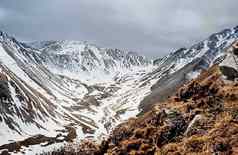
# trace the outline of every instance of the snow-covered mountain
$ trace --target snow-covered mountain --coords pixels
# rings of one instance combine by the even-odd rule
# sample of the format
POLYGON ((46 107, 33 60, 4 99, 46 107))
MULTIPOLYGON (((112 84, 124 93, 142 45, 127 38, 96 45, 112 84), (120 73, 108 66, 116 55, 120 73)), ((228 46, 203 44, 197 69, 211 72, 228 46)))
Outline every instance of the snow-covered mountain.
POLYGON ((68 126, 72 127, 76 129, 78 138, 91 137, 99 139, 104 135, 108 135, 112 127, 131 117, 136 116, 139 112, 139 107, 144 110, 153 103, 173 92, 174 89, 188 80, 195 77, 202 70, 223 59, 225 55, 222 51, 238 38, 238 27, 227 29, 212 35, 207 39, 189 48, 183 48, 155 61, 151 61, 137 54, 116 49, 100 48, 96 46, 85 42, 69 41, 48 41, 29 43, 23 43, 10 36, 3 32, 0 32, 0 89, 1 87, 0 95, 0 137, 2 138, 0 145, 8 143, 12 140, 17 140, 26 138, 37 134, 50 135, 50 136, 62 134, 63 129, 68 126))
POLYGON ((213 34, 206 39, 194 45, 189 48, 182 48, 164 57, 154 61, 154 64, 158 65, 157 69, 153 71, 153 74, 149 74, 150 78, 159 79, 151 88, 151 94, 144 98, 139 107, 144 111, 149 110, 151 104, 159 101, 163 101, 166 99, 176 91, 176 89, 183 85, 186 82, 195 77, 204 69, 206 69, 212 65, 220 62, 225 56, 224 50, 231 45, 234 41, 238 39, 238 26, 224 30, 220 32, 213 34))
MULTIPOLYGON (((139 102, 147 91, 138 88, 139 78, 154 68, 149 61, 143 57, 131 52, 126 52, 115 49, 98 48, 92 45, 75 42, 58 41, 50 44, 39 43, 37 48, 36 43, 32 44, 28 44, 20 42, 1 31, 0 36, 0 50, 1 86, 3 90, 1 95, 0 134, 3 138, 0 145, 6 143, 10 140, 16 140, 37 134, 50 135, 57 135, 59 130, 70 124, 74 126, 77 130, 79 139, 88 136, 100 136, 108 133, 109 129, 115 124, 119 123, 122 119, 119 115, 129 109, 136 110, 131 104, 135 101, 139 102), (53 44, 61 47, 57 49, 53 48, 53 44)), ((149 91, 149 84, 146 89, 149 91)))
POLYGON ((118 49, 100 48, 95 45, 90 44, 86 42, 70 41, 45 41, 41 42, 34 42, 29 45, 34 48, 41 51, 40 57, 39 61, 43 63, 48 69, 54 73, 64 75, 72 74, 69 76, 82 80, 83 76, 80 77, 78 74, 88 74, 89 77, 97 78, 98 79, 97 75, 100 74, 100 75, 104 74, 113 76, 118 73, 128 70, 132 69, 134 67, 138 66, 140 67, 149 65, 151 62, 134 52, 126 52, 118 49))

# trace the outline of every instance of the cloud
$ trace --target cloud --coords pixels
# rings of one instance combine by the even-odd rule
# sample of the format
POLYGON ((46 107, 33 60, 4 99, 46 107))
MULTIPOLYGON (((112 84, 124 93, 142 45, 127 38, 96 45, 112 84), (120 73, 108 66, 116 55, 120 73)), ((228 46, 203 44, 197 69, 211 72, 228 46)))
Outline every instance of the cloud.
POLYGON ((6 15, 6 11, 4 9, 0 8, 0 21, 4 20, 4 19, 6 15))
MULTIPOLYGON (((3 14, 4 22, 0 23, 0 28, 26 40, 50 40, 54 39, 78 40, 85 40, 102 46, 120 48, 130 50, 134 50, 146 55, 155 57, 162 56, 178 48, 191 45, 203 39, 212 33, 216 32, 228 27, 232 27, 238 24, 238 20, 234 11, 238 5, 238 0, 220 0, 216 4, 212 1, 202 0, 198 1, 184 0, 140 0, 122 0, 118 1, 106 0, 43 0, 39 1, 25 0, 1 0, 0 4, 3 9, 8 10, 9 14, 3 14)), ((0 10, 0 20, 1 22, 1 8, 0 10)))

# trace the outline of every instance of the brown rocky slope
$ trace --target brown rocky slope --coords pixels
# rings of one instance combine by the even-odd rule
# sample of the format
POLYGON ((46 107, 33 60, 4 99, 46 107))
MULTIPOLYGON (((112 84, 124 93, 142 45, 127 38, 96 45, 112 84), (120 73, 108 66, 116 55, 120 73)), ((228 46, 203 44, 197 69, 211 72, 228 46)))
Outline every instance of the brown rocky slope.
POLYGON ((109 139, 108 144, 107 153, 112 154, 182 154, 211 154, 215 153, 232 154, 238 154, 238 83, 234 82, 226 82, 222 80, 220 71, 218 66, 214 66, 207 71, 203 73, 196 79, 185 85, 178 90, 176 96, 171 97, 167 102, 156 104, 151 111, 136 119, 132 119, 116 128, 109 139))

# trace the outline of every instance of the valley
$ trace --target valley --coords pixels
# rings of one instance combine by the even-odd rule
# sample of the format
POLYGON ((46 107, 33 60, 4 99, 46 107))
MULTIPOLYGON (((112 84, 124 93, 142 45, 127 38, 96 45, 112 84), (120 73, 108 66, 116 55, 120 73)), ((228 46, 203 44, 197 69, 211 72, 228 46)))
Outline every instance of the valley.
MULTIPOLYGON (((0 85, 1 89, 0 96, 1 100, 0 115, 0 147, 18 140, 23 144, 25 139, 39 135, 45 139, 53 139, 59 143, 55 147, 61 146, 68 141, 79 141, 83 139, 91 139, 99 142, 108 137, 111 132, 120 124, 132 117, 136 117, 138 114, 142 115, 151 110, 155 103, 165 101, 171 96, 175 95, 177 89, 198 76, 203 71, 223 61, 227 55, 224 51, 238 38, 238 27, 234 27, 211 35, 210 37, 188 48, 182 48, 156 61, 150 60, 133 52, 129 52, 116 49, 101 48, 86 42, 70 41, 48 41, 28 43, 23 43, 10 36, 4 32, 0 32, 0 85), (69 126, 75 133, 74 138, 67 140, 68 130, 69 126)), ((16 151, 21 152, 38 153, 33 151, 43 151, 45 147, 27 149, 35 145, 41 145, 33 142, 32 146, 24 145, 16 151)), ((44 140, 39 143, 50 142, 44 140)))

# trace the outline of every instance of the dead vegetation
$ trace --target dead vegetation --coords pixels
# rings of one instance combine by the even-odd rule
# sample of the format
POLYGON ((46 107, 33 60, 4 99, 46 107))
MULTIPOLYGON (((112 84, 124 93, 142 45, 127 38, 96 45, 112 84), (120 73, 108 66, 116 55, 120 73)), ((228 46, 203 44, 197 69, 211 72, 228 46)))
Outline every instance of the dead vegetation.
MULTIPOLYGON (((238 83, 234 82, 225 82, 221 77, 221 73, 218 66, 214 66, 207 71, 205 71, 196 79, 183 86, 178 90, 176 95, 171 97, 168 101, 156 104, 151 111, 144 114, 136 118, 130 119, 126 122, 121 124, 113 131, 108 139, 103 141, 101 145, 91 142, 83 142, 75 147, 81 149, 82 154, 90 154, 95 155, 99 154, 118 155, 170 155, 185 155, 189 154, 196 155, 209 155, 213 154, 226 155, 238 155, 238 83)), ((65 151, 66 146, 59 154, 79 154, 74 151, 69 152, 65 151)))

